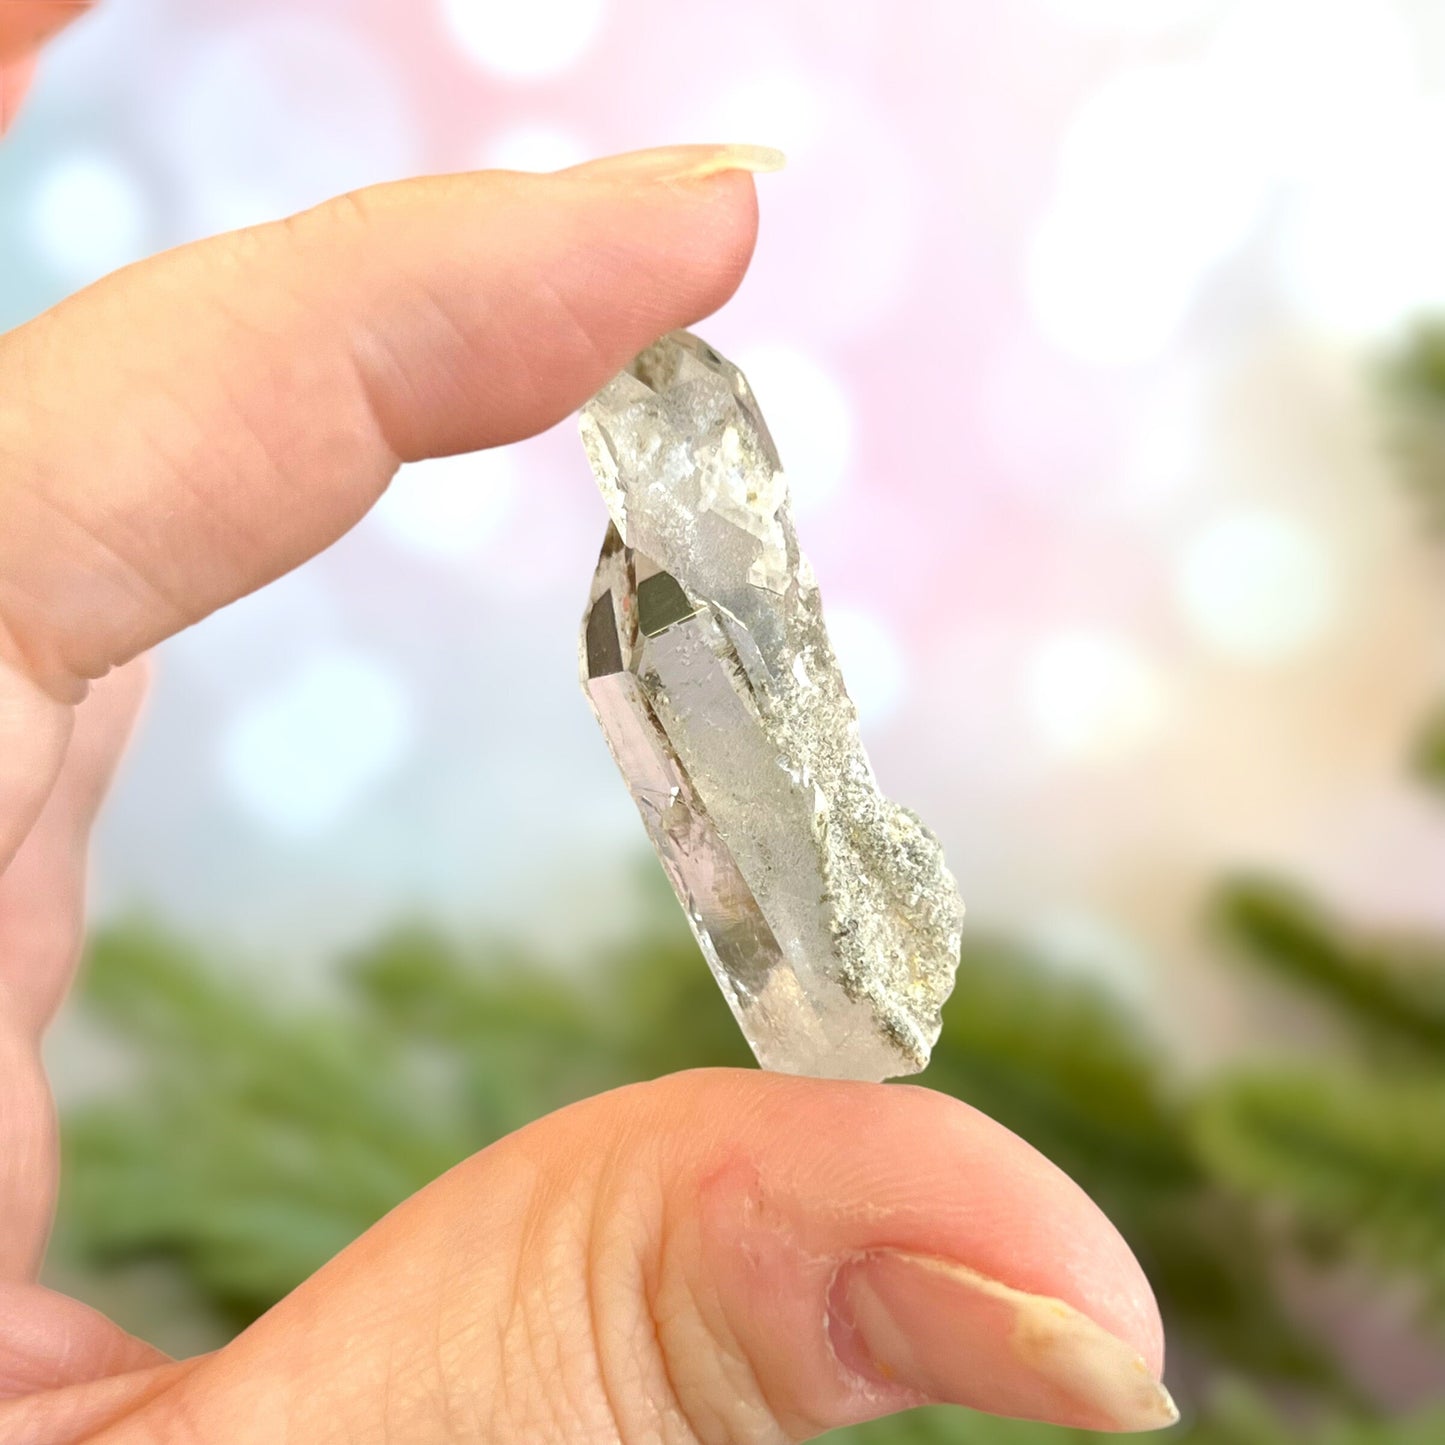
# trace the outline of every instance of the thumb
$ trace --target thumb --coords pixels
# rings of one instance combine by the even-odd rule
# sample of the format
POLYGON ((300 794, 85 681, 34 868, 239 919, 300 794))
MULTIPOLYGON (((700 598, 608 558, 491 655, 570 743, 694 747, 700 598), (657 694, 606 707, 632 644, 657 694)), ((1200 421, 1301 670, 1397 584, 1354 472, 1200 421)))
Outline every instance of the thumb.
POLYGON ((1160 1383, 1161 1330, 1150 1290, 1126 1245, 1077 1187, 1017 1138, 957 1101, 921 1089, 808 1080, 748 1072, 704 1071, 632 1087, 559 1112, 471 1159, 399 1208, 225 1350, 182 1369, 157 1393, 155 1372, 135 1377, 146 1401, 121 1403, 122 1419, 105 1442, 169 1439, 188 1420, 218 1445, 302 1439, 322 1445, 571 1441, 771 1442, 797 1439, 932 1400, 1097 1429, 1136 1430, 1168 1425, 1176 1415, 1160 1383))

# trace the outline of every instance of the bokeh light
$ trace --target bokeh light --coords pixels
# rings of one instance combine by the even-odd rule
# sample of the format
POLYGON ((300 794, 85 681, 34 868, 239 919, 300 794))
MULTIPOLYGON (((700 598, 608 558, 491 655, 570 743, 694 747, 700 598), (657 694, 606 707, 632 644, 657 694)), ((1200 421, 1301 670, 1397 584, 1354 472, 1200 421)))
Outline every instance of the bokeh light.
POLYGON ((800 73, 796 67, 756 71, 730 88, 705 118, 711 135, 771 145, 784 150, 792 165, 806 165, 815 147, 824 139, 833 123, 836 103, 818 77, 800 73))
POLYGON ((854 455, 854 410, 837 375, 812 355, 795 346, 777 341, 748 345, 731 358, 740 366, 757 396, 766 399, 768 423, 788 477, 795 509, 800 517, 829 504, 846 479, 854 455))
POLYGON ((590 157, 588 147, 579 134, 560 125, 534 122, 511 127, 487 139, 476 158, 479 167, 535 172, 550 172, 579 164, 590 157))
POLYGON ((29 241, 35 252, 69 287, 81 287, 145 254, 153 235, 151 209, 144 187, 121 160, 99 153, 81 153, 60 157, 38 180, 25 208, 29 241))
POLYGON ((423 167, 417 125, 383 52, 343 22, 302 12, 255 14, 199 36, 173 84, 156 96, 159 146, 179 178, 179 192, 191 227, 200 234, 274 219, 372 182, 391 179, 423 167))
POLYGON ((1037 736, 1046 749, 1063 760, 1102 761, 1121 757, 1138 749, 1156 733, 1163 721, 1165 694, 1159 672, 1141 648, 1122 635, 1076 627, 1063 629, 1041 641, 1029 659, 1026 684, 1029 713, 1037 736))
POLYGON ((530 0, 525 4, 508 3, 504 0, 441 0, 442 13, 450 30, 466 54, 486 71, 508 78, 533 79, 553 75, 575 65, 592 45, 607 15, 607 0, 530 0))
POLYGON ((257 821, 281 834, 303 837, 322 833, 342 821, 372 787, 402 761, 413 736, 414 724, 408 691, 394 672, 371 657, 337 650, 319 655, 268 692, 246 703, 231 720, 220 741, 220 771, 234 802, 257 821))
POLYGON ((493 537, 512 507, 517 486, 516 465, 510 453, 496 450, 475 455, 438 459, 403 467, 371 514, 370 522, 406 548, 438 557, 464 557, 475 552, 493 537))
POLYGON ((1217 15, 1227 7, 1227 0, 1038 0, 1054 15, 1082 27, 1130 32, 1154 32, 1192 25, 1217 15))
POLYGON ((882 724, 904 703, 908 669, 903 644, 880 617, 866 610, 839 604, 828 604, 826 614, 830 635, 862 724, 882 724))
POLYGON ((1187 618, 1202 640, 1230 658, 1256 662, 1285 659, 1317 642, 1338 611, 1337 584, 1321 543, 1299 522, 1272 512, 1252 509, 1225 516, 1207 526, 1187 547, 1180 567, 1179 596, 1187 618))
POLYGON ((1213 86, 1210 72, 1195 63, 1139 66, 1106 83, 1077 113, 1063 141, 1056 192, 1035 236, 1028 257, 1028 289, 1039 324, 1061 347, 1089 361, 1120 363, 1145 361, 1163 352, 1187 317, 1212 267, 1249 237, 1267 193, 1269 177, 1260 171, 1258 138, 1234 118, 1226 90, 1213 86))

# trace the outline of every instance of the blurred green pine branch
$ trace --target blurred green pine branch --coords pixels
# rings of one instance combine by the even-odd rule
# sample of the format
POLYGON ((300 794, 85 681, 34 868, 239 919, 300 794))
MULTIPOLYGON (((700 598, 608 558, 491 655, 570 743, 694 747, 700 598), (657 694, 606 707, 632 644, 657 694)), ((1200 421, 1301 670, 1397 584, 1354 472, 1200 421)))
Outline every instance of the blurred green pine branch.
POLYGON ((73 1166, 64 1224, 95 1263, 145 1256, 164 1257, 180 1267, 231 1326, 247 1323, 405 1195, 455 1162, 460 1148, 450 1102, 410 1056, 395 1029, 355 1008, 293 1016, 269 1004, 254 985, 223 979, 195 949, 147 924, 103 930, 92 943, 87 995, 93 1009, 142 1061, 135 1087, 79 1111, 67 1121, 66 1150, 73 1166))
MULTIPOLYGON (((737 1030, 690 937, 669 907, 643 943, 584 977, 564 976, 499 945, 472 956, 423 929, 400 930, 347 963, 339 998, 311 1008, 281 1004, 216 969, 199 950, 143 922, 109 928, 94 939, 84 996, 90 1014, 131 1047, 137 1073, 130 1087, 68 1115, 62 1239, 88 1269, 116 1271, 142 1262, 174 1271, 227 1329, 246 1324, 408 1193, 491 1140, 572 1099, 683 1067, 750 1062, 737 1030)), ((963 955, 959 986, 925 1082, 985 1109, 1061 1162, 1117 1220, 1155 1281, 1177 1354, 1261 1380, 1286 1380, 1324 1400, 1350 1398, 1336 1365, 1278 1299, 1249 1191, 1222 1189, 1196 1148, 1195 1109, 1140 1021, 1096 984, 1060 972, 1012 945, 975 935, 963 955)), ((1071 1439, 1057 1431, 970 1420, 966 1437, 984 1442, 1071 1439)), ((950 1438, 924 1414, 904 1425, 871 1426, 871 1443, 950 1438)))
POLYGON ((1341 1045, 1321 1061, 1307 1054, 1240 1071, 1215 1083, 1201 1103, 1196 1130, 1201 1158, 1216 1178, 1287 1226, 1302 1249, 1327 1258, 1358 1257, 1413 1286, 1426 1309, 1445 1316, 1445 940, 1357 929, 1291 886, 1264 878, 1235 879, 1220 890, 1214 913, 1219 933, 1240 959, 1313 1000, 1329 1020, 1341 1045))
POLYGON ((1445 704, 1441 704, 1432 714, 1421 729, 1415 745, 1413 759, 1414 771, 1427 783, 1434 788, 1445 790, 1445 704))
POLYGON ((1427 526, 1436 532, 1445 529, 1445 319, 1431 318, 1417 323, 1383 365, 1381 376, 1387 444, 1399 478, 1418 503, 1427 526))
POLYGON ((1144 1024, 1093 980, 1064 975, 1013 944, 973 936, 964 949, 956 991, 924 1082, 973 1104, 1015 1130, 1077 1179, 1121 1227, 1156 1288, 1176 1345, 1262 1376, 1305 1382, 1330 1390, 1342 1388, 1335 1370, 1316 1342, 1288 1317, 1271 1286, 1267 1240, 1251 1210, 1213 1184, 1194 1150, 1191 1104, 1144 1024))
POLYGON ((1445 1307, 1445 1078, 1381 1081, 1340 1071, 1302 1068, 1264 1071, 1230 1079, 1213 1089, 1202 1108, 1199 1129, 1202 1153, 1213 1174, 1286 1221, 1304 1245, 1329 1259, 1361 1255, 1412 1283, 1435 1309, 1445 1307))
POLYGON ((1235 955, 1315 1001, 1356 1048, 1366 1052, 1380 1065, 1439 1067, 1445 1056, 1445 939, 1364 931, 1347 924, 1294 886, 1268 878, 1240 877, 1228 882, 1219 889, 1213 909, 1215 928, 1235 955))
MULTIPOLYGON (((1387 447, 1404 488, 1417 503, 1427 528, 1438 537, 1445 534, 1445 318, 1431 317, 1417 323, 1381 367, 1380 386, 1387 447)), ((1445 703, 1443 699, 1424 723, 1413 749, 1412 761, 1417 774, 1434 787, 1445 788, 1445 703)))
MULTIPOLYGON (((246 1324, 398 1201, 461 1158, 549 1109, 628 1081, 702 1064, 748 1065, 747 1051, 679 916, 664 906, 640 943, 583 977, 560 974, 501 944, 465 951, 421 927, 398 931, 345 963, 337 997, 309 1007, 280 1001, 219 968, 202 950, 142 921, 109 928, 93 939, 84 996, 90 1015, 130 1049, 134 1074, 128 1085, 68 1116, 61 1239, 88 1270, 165 1269, 224 1330, 246 1324)), ((1274 1282, 1282 1221, 1304 1255, 1357 1256, 1441 1292, 1445 1241, 1445 1067, 1436 1043, 1445 963, 1428 942, 1359 934, 1287 886, 1250 878, 1225 888, 1215 913, 1224 939, 1255 966, 1319 1001, 1361 1058, 1392 1050, 1392 1067, 1369 1074, 1289 1060, 1185 1087, 1143 1022, 1094 981, 1061 972, 1017 945, 974 933, 962 957, 958 989, 925 1082, 988 1111, 1066 1167, 1118 1222, 1156 1284, 1175 1355, 1193 1380, 1236 1376, 1263 1387, 1285 1383, 1307 1410, 1284 1421, 1257 1402, 1232 1414, 1211 1407, 1186 1431, 1192 1445, 1317 1441, 1322 1445, 1402 1445, 1431 1435, 1362 1418, 1348 1375, 1286 1305, 1274 1282)), ((881 1445, 963 1438, 987 1445, 1043 1445, 1087 1438, 1043 1427, 923 1412, 840 1438, 881 1445)))

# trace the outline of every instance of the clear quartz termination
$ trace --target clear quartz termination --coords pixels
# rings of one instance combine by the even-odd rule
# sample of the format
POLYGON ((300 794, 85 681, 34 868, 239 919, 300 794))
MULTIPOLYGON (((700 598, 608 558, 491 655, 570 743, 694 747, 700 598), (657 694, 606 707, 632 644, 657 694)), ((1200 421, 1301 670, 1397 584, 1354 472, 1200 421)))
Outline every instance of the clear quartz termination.
POLYGON ((580 660, 585 691, 700 945, 760 1063, 769 1070, 877 1080, 923 1069, 939 1031, 939 1010, 954 985, 963 907, 936 840, 913 815, 879 793, 824 624, 817 585, 794 533, 785 478, 769 433, 743 374, 698 338, 679 331, 645 351, 582 410, 582 438, 611 516, 583 622, 580 660))

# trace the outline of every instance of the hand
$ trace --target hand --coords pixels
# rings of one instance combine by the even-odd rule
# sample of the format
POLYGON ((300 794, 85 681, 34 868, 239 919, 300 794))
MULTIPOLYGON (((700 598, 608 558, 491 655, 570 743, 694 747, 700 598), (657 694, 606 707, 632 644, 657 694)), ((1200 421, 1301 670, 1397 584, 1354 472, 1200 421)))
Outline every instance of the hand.
MULTIPOLYGON (((713 311, 739 284, 753 245, 757 211, 745 153, 692 148, 611 159, 549 177, 485 174, 405 182, 346 197, 288 221, 205 242, 120 272, 0 341, 0 1436, 8 1445, 204 1441, 209 1445, 556 1441, 776 1442, 935 1399, 1102 1429, 1150 1429, 1174 1418, 1161 1386, 1162 1329, 1148 1285, 1124 1243, 1081 1191, 1021 1141, 960 1103, 918 1088, 840 1084, 746 1072, 700 1072, 622 1090, 552 1115, 465 1162, 393 1212, 233 1343, 212 1355, 176 1363, 36 1281, 56 1193, 55 1127, 38 1045, 78 954, 87 831, 143 693, 143 653, 159 641, 306 560, 341 535, 375 502, 400 462, 507 443, 561 419, 654 337, 713 311)), ((8 0, 0 19, 0 65, 17 21, 36 26, 46 5, 8 0)))

